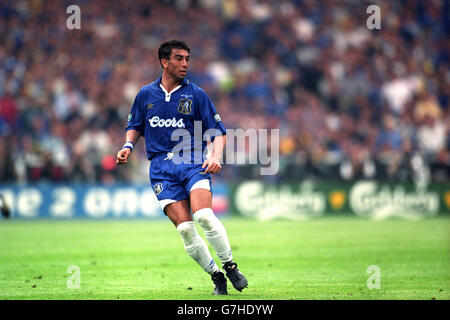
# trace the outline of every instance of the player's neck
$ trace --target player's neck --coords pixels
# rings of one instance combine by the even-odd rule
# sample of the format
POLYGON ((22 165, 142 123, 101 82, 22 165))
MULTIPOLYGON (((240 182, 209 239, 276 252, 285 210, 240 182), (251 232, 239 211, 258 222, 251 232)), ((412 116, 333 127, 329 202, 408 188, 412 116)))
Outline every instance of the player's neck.
POLYGON ((170 93, 171 91, 181 84, 181 80, 175 78, 171 76, 165 72, 163 72, 161 82, 162 86, 166 89, 166 91, 170 93))

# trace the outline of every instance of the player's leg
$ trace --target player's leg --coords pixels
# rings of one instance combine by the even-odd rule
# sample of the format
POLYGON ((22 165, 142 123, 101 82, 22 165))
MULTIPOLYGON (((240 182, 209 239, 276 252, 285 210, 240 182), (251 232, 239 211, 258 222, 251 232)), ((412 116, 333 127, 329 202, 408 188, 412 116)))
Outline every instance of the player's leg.
POLYGON ((190 194, 190 200, 192 211, 194 214, 194 218, 200 225, 204 229, 206 238, 216 252, 220 260, 223 264, 232 260, 232 254, 226 230, 222 223, 215 215, 212 209, 212 195, 209 190, 202 188, 193 189, 190 194))
MULTIPOLYGON (((194 183, 190 193, 190 202, 194 218, 200 225, 204 229, 206 238, 216 252, 223 265, 224 270, 235 288, 240 291, 248 285, 247 279, 242 274, 237 267, 237 265, 233 260, 232 254, 226 230, 223 224, 215 215, 212 209, 212 196, 211 192, 208 188, 198 187, 198 189, 194 183)), ((197 185, 197 186, 201 185, 201 180, 197 185)))
POLYGON ((169 218, 174 224, 177 230, 180 234, 185 248, 190 257, 198 263, 207 273, 212 274, 219 270, 212 257, 204 240, 200 236, 197 231, 191 216, 189 206, 188 200, 182 200, 170 204, 165 207, 165 212, 169 218))
POLYGON ((189 203, 187 199, 184 200, 176 201, 169 204, 164 207, 163 210, 164 212, 176 227, 178 227, 181 223, 191 221, 193 220, 190 211, 189 203))
POLYGON ((204 240, 199 236, 191 216, 188 199, 179 201, 173 202, 165 206, 164 210, 166 214, 173 223, 180 234, 182 238, 185 249, 189 256, 201 266, 205 271, 211 275, 211 277, 215 284, 214 294, 220 295, 227 294, 225 277, 216 264, 213 259, 204 240))
POLYGON ((5 200, 2 195, 1 193, 0 195, 0 210, 2 214, 3 217, 7 219, 10 215, 10 210, 5 200))
POLYGON ((188 194, 183 186, 180 184, 177 172, 178 167, 173 165, 171 161, 166 161, 162 155, 154 158, 150 166, 150 179, 152 187, 164 212, 174 224, 177 230, 181 235, 184 247, 189 256, 201 266, 211 277, 215 284, 214 294, 227 294, 226 285, 226 278, 214 261, 204 240, 198 234, 191 216, 188 198, 188 194))

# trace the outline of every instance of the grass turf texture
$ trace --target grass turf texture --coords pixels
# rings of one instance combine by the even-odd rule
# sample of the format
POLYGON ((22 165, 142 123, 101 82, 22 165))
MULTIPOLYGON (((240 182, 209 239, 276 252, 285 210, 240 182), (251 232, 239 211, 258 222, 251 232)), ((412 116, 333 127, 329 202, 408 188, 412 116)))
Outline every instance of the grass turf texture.
MULTIPOLYGON (((98 221, 88 220, 60 221, 43 220, 35 221, 0 221, 0 299, 160 299, 165 300, 194 299, 276 299, 450 299, 449 250, 449 217, 440 217, 417 221, 392 220, 382 221, 371 221, 349 216, 343 217, 328 217, 301 222, 283 221, 258 222, 241 218, 230 218, 222 220, 227 229, 234 256, 241 270, 249 279, 249 287, 239 294, 228 281, 229 296, 212 296, 213 285, 209 277, 185 252, 179 235, 168 220, 142 220, 98 221), (71 275, 66 271, 70 265, 78 265, 81 271, 81 289, 67 289, 67 281, 71 275), (379 265, 381 273, 380 289, 369 289, 366 284, 370 274, 365 272, 370 265, 379 265)), ((204 238, 201 228, 197 226, 200 233, 204 238)))

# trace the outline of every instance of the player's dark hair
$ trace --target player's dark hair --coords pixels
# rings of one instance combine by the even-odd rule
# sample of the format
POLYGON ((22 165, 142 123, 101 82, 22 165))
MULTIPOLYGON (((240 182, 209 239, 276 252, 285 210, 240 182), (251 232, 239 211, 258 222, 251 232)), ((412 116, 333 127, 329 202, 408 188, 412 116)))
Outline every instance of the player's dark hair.
POLYGON ((158 56, 160 63, 162 59, 166 59, 169 60, 171 55, 172 49, 181 49, 185 50, 189 53, 190 53, 190 49, 187 43, 183 41, 177 40, 169 40, 160 44, 158 51, 158 56))

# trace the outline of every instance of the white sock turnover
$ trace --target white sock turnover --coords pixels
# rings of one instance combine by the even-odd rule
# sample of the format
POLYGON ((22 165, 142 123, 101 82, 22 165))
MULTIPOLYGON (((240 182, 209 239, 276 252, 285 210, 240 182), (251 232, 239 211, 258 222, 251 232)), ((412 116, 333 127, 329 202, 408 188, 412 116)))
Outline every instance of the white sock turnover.
POLYGON ((182 223, 177 226, 177 230, 180 234, 182 238, 185 249, 189 256, 201 266, 207 273, 212 274, 220 270, 212 257, 204 240, 200 236, 197 232, 195 225, 193 221, 187 221, 182 223))
POLYGON ((213 247, 222 263, 223 264, 227 262, 232 260, 232 253, 227 235, 225 228, 222 223, 215 215, 211 208, 204 208, 199 210, 194 213, 194 218, 200 225, 204 229, 206 238, 211 245, 213 247))

